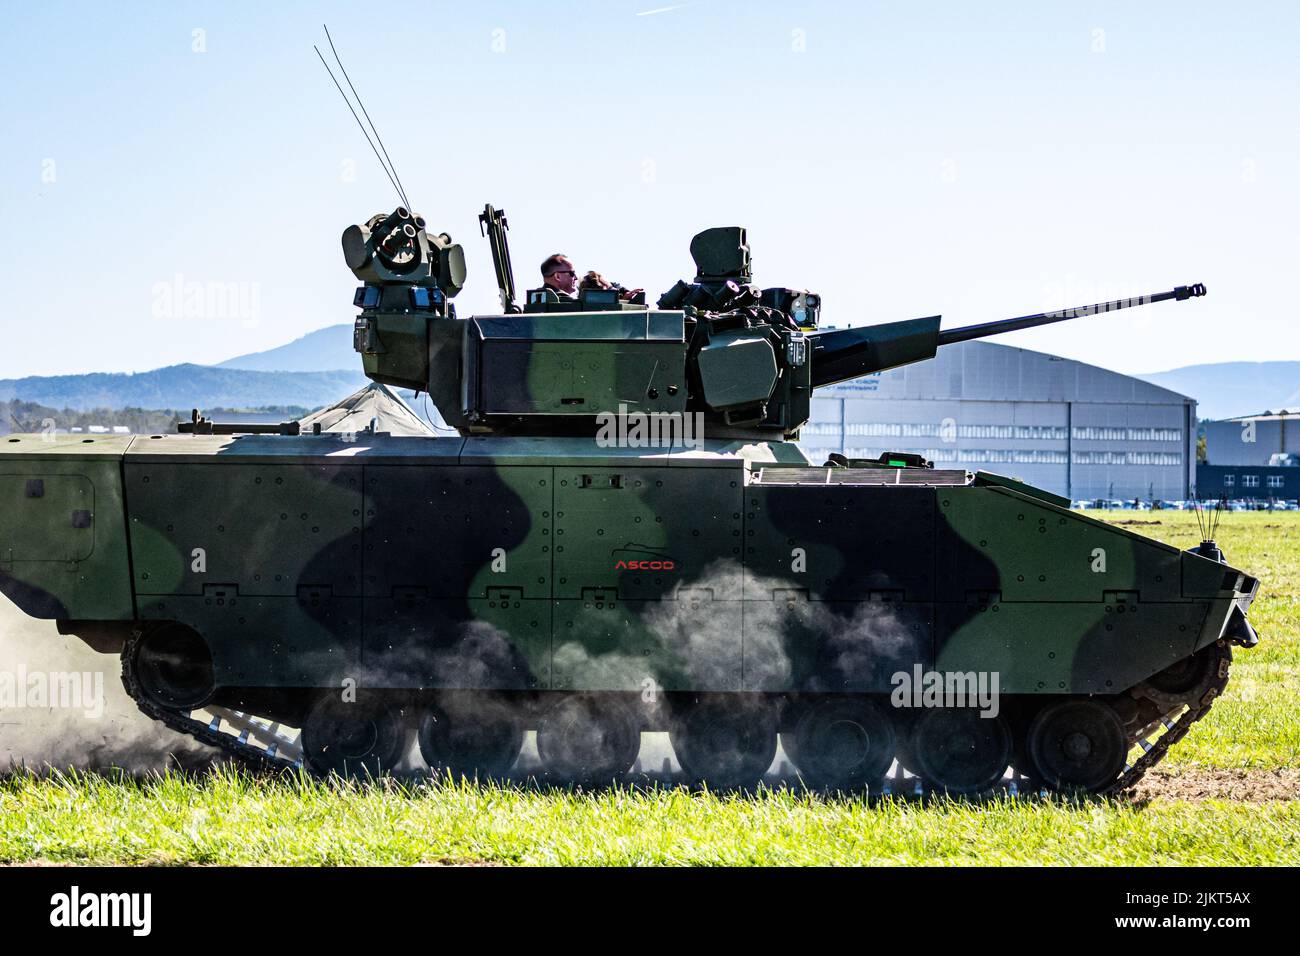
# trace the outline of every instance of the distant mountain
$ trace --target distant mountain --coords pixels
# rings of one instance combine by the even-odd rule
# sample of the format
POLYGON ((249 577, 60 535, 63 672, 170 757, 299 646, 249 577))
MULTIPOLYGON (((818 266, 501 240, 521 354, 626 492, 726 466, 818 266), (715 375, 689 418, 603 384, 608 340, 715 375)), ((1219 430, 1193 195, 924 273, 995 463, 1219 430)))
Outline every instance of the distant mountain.
POLYGON ((1198 402, 1197 414, 1201 418, 1221 419, 1283 408, 1300 409, 1300 361, 1271 361, 1267 362, 1238 362, 1199 364, 1156 373, 1140 374, 1135 377, 1195 398, 1198 402))
POLYGON ((313 372, 360 368, 360 356, 353 350, 352 339, 353 325, 341 324, 319 329, 282 346, 265 351, 247 354, 219 363, 215 368, 261 371, 313 372))
POLYGON ((352 350, 351 325, 341 324, 320 329, 287 344, 267 351, 239 356, 213 366, 183 364, 141 373, 95 373, 0 380, 0 401, 17 400, 79 411, 128 408, 171 410, 280 406, 325 407, 367 384, 358 355, 352 350))
POLYGON ((268 406, 300 406, 313 409, 329 405, 368 383, 357 362, 349 369, 318 371, 253 371, 185 364, 139 373, 97 373, 0 380, 0 401, 21 400, 58 408, 81 410, 104 408, 178 409, 245 408, 268 406))

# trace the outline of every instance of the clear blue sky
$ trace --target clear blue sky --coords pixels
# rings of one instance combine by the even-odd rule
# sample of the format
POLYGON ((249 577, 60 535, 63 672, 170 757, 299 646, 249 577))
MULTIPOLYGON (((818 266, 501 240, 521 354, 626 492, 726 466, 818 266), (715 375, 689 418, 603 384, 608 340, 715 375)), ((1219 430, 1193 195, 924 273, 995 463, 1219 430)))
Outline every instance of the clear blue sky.
POLYGON ((1204 281, 1211 296, 1006 336, 1001 340, 1135 373, 1206 361, 1300 359, 1296 274, 1300 212, 1300 5, 1293 3, 810 3, 644 0, 591 3, 7 3, 0 40, 0 260, 4 281, 0 376, 145 369, 186 361, 211 362, 281 344, 317 327, 351 321, 353 280, 338 249, 342 228, 397 201, 312 49, 327 22, 419 212, 466 245, 471 274, 461 314, 491 311, 495 298, 486 243, 475 218, 487 200, 508 211, 518 285, 535 285, 537 262, 557 250, 624 283, 658 292, 692 271, 686 245, 694 231, 715 224, 747 225, 760 284, 807 287, 824 293, 826 322, 845 325, 940 313, 951 326, 1204 281), (256 317, 158 315, 160 291, 181 276, 185 282, 240 283, 256 295, 256 317))

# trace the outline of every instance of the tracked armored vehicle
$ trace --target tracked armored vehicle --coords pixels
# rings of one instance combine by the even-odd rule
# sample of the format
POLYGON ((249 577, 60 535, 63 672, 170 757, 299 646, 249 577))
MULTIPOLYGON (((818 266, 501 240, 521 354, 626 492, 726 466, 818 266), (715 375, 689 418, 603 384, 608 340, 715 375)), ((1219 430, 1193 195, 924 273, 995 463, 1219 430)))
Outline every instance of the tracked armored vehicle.
POLYGON ((592 785, 619 779, 635 764, 643 731, 666 731, 685 777, 719 787, 752 784, 771 766, 779 741, 806 781, 827 788, 873 786, 897 763, 932 788, 962 793, 998 786, 1010 769, 1047 787, 1104 792, 1130 785, 1193 725, 1226 685, 1232 647, 1256 642, 1246 615, 1259 582, 1227 564, 1212 541, 1186 552, 1069 511, 1066 499, 997 474, 937 468, 913 455, 809 461, 796 443, 816 388, 928 358, 951 343, 1135 305, 1202 296, 1204 286, 946 331, 937 316, 836 331, 818 329, 820 298, 803 290, 756 288, 744 229, 707 229, 690 244, 697 271, 650 306, 612 290, 585 290, 571 301, 539 288, 516 305, 503 216, 489 206, 481 219, 492 241, 503 314, 458 318, 453 301, 466 280, 462 249, 402 207, 343 233, 345 261, 359 280, 354 345, 371 380, 428 394, 449 430, 430 437, 230 427, 195 416, 176 436, 10 436, 0 444, 0 590, 23 610, 122 658, 124 685, 150 718, 255 763, 321 772, 385 774, 415 748, 429 768, 474 775, 510 774, 531 730, 542 774, 592 785), (978 706, 951 675, 995 679, 996 707, 978 706))

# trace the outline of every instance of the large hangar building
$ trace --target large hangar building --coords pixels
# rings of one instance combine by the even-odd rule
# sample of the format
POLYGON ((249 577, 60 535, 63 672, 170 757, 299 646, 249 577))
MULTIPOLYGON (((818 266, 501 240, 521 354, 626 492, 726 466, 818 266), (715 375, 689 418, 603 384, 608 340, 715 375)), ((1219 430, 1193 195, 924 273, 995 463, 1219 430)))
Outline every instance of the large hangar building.
POLYGON ((936 358, 819 390, 813 401, 812 418, 801 434, 800 444, 815 462, 836 451, 851 458, 873 457, 886 451, 922 454, 940 467, 982 470, 1013 477, 1076 500, 1101 498, 1182 500, 1191 499, 1195 482, 1196 400, 1126 375, 1048 354, 982 341, 971 341, 942 348, 936 358))

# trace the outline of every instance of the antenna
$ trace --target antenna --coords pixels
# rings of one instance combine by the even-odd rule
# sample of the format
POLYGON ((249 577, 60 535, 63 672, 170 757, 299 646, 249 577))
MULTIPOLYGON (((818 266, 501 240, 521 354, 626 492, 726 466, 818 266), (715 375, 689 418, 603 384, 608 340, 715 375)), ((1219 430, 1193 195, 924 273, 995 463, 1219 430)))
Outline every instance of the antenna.
MULTIPOLYGON (((313 45, 314 49, 331 79, 340 93, 384 171, 398 195, 400 202, 410 212, 411 206, 396 174, 395 167, 390 168, 391 158, 386 163, 387 152, 380 139, 379 146, 383 149, 383 157, 375 145, 347 95, 338 81, 318 47, 313 45)), ((335 49, 331 37, 330 44, 336 60, 354 94, 356 95, 355 88, 348 77, 335 49)), ((370 119, 358 94, 357 102, 368 122, 370 119)), ((379 134, 371 121, 371 129, 375 131, 375 139, 379 140, 379 134)), ((326 30, 327 39, 329 37, 328 28, 326 30)))
POLYGON ((387 177, 388 177, 399 197, 399 201, 405 206, 407 205, 404 197, 394 178, 383 161, 377 149, 365 129, 347 97, 343 92, 341 87, 317 47, 313 46, 330 76, 336 85, 357 122, 380 163, 387 177))
POLYGON ((1227 509, 1227 498, 1226 494, 1215 502, 1211 510, 1208 500, 1193 498, 1193 504, 1202 541, 1214 541, 1223 512, 1227 509))
POLYGON ((338 55, 327 27, 322 25, 337 63, 369 124, 384 155, 405 205, 408 210, 413 212, 393 163, 372 120, 369 116, 360 97, 352 83, 338 55))

